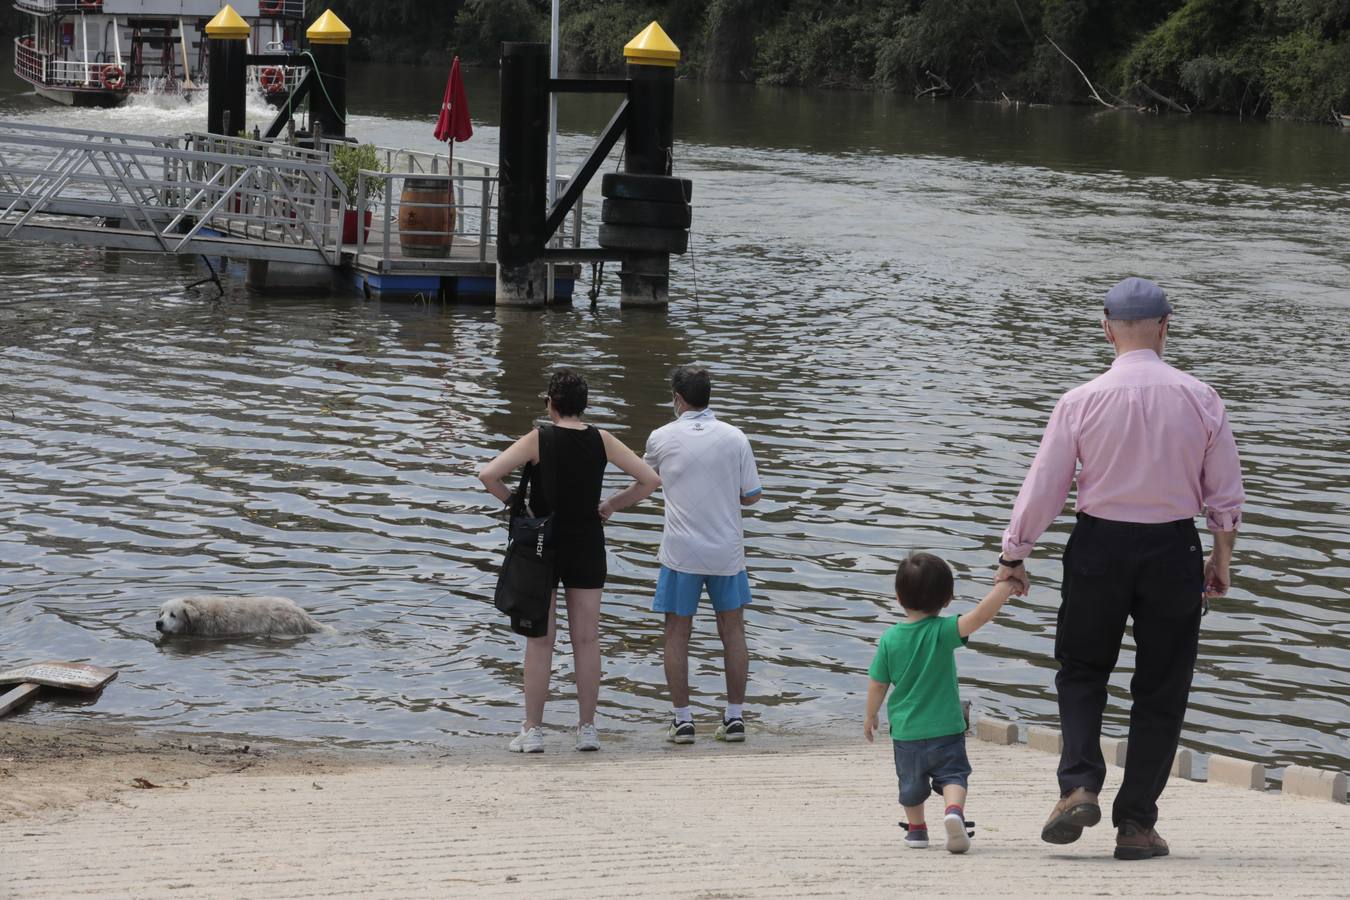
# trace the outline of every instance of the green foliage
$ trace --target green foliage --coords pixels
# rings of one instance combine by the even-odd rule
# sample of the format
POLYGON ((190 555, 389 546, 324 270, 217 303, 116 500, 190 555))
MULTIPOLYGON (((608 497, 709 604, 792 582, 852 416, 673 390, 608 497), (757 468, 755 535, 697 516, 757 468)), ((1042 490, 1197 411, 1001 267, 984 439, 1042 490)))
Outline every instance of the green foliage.
MULTIPOLYGON (((376 147, 372 144, 339 144, 333 146, 331 166, 335 174, 343 184, 350 204, 354 204, 358 196, 358 183, 360 171, 384 171, 376 147)), ((385 179, 367 176, 365 181, 367 196, 377 199, 383 195, 385 179)))
POLYGON ((466 0, 454 20, 456 48, 466 60, 483 64, 495 64, 499 57, 501 43, 508 41, 525 41, 548 40, 549 4, 538 0, 466 0))
POLYGON ((1332 43, 1310 29, 1283 36, 1271 44, 1263 62, 1263 72, 1273 115, 1301 119, 1324 119, 1336 111, 1350 110, 1350 35, 1332 43))
POLYGON ((1140 80, 1200 109, 1310 119, 1326 119, 1334 108, 1350 108, 1350 0, 1188 0, 1137 43, 1121 65, 1121 80, 1127 87, 1140 80))

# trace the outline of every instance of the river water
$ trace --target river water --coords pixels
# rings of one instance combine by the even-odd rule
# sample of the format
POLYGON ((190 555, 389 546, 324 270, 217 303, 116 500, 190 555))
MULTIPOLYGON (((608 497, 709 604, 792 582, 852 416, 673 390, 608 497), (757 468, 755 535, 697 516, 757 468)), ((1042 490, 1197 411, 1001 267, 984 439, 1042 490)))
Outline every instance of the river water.
MULTIPOLYGON (((835 726, 855 732, 875 638, 898 616, 889 589, 895 561, 912 548, 941 553, 958 571, 958 611, 983 594, 1012 500, 1056 396, 1110 364, 1096 320, 1102 292, 1126 273, 1159 278, 1178 306, 1169 359, 1221 389, 1239 439, 1249 497, 1232 594, 1207 617, 1185 743, 1267 760, 1347 767, 1350 730, 1350 377, 1342 357, 1350 323, 1350 133, 1294 124, 919 102, 891 96, 680 84, 677 169, 696 181, 693 253, 676 261, 670 312, 620 312, 612 276, 596 307, 540 312, 250 295, 236 277, 220 301, 183 287, 201 275, 194 264, 95 251, 0 245, 0 662, 59 657, 119 666, 122 677, 96 704, 38 704, 25 717, 39 722, 84 719, 348 744, 448 744, 467 734, 507 734, 519 721, 520 643, 492 611, 489 588, 503 533, 473 472, 541 414, 537 396, 552 365, 578 366, 591 382, 591 418, 637 448, 669 417, 667 370, 692 359, 713 367, 716 411, 751 435, 768 497, 746 520, 755 607, 749 617, 754 725, 782 731, 835 726), (156 645, 152 622, 157 604, 179 593, 223 590, 286 594, 339 630, 314 639, 156 645)), ((654 733, 665 719, 659 619, 648 611, 661 514, 653 501, 615 518, 603 624, 602 729, 654 733)), ((978 709, 1031 722, 1054 722, 1052 639, 1066 513, 1040 545, 1030 598, 1014 601, 959 659, 964 694, 978 709)), ((352 132, 369 140, 427 148, 444 80, 439 70, 360 68, 354 77, 352 132)), ((72 111, 49 106, 2 80, 0 116, 128 131, 175 133, 204 126, 204 106, 146 102, 116 111, 72 111)), ((609 113, 613 98, 582 97, 563 104, 563 170, 576 163, 609 113)), ((721 699, 720 659, 710 618, 698 620, 693 678, 699 718, 713 720, 721 699)), ((492 73, 472 73, 469 89, 478 129, 463 156, 495 160, 497 111, 492 73)), ((1132 657, 1127 649, 1113 684, 1107 731, 1122 732, 1132 657)), ((570 726, 575 708, 565 699, 550 706, 550 723, 570 726)), ((559 653, 560 690, 570 694, 570 661, 559 653)))

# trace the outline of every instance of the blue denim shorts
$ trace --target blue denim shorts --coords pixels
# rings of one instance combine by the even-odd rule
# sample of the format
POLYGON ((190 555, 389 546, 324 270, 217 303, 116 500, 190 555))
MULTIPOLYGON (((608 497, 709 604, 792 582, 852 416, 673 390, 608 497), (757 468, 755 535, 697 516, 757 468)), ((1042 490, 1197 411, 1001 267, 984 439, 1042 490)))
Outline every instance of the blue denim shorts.
POLYGON ((924 803, 930 792, 941 796, 944 785, 955 785, 965 788, 972 770, 967 757, 964 733, 936 738, 913 741, 893 740, 895 767, 899 782, 899 802, 905 806, 918 806, 924 803))
POLYGON ((718 576, 684 573, 662 566, 659 570, 652 611, 663 613, 672 613, 682 616, 692 616, 696 613, 705 587, 715 612, 728 612, 751 604, 751 598, 747 572, 743 569, 735 575, 718 576))

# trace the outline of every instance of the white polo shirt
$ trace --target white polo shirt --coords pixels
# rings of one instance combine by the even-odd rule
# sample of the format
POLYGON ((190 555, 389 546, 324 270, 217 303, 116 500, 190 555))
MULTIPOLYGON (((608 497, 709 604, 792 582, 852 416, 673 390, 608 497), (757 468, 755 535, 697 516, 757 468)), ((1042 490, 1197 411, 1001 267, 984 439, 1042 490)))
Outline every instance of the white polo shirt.
POLYGON ((646 444, 645 461, 661 475, 665 509, 665 525, 658 558, 663 566, 682 573, 723 576, 736 574, 745 568, 741 498, 757 495, 762 490, 749 440, 737 427, 718 421, 710 409, 685 412, 675 421, 654 431, 646 444))

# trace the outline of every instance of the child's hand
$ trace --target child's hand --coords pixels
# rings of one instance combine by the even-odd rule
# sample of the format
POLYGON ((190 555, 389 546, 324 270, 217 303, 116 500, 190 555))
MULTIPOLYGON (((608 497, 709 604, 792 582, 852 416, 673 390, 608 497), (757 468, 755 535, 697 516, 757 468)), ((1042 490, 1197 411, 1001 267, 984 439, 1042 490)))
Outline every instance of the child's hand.
POLYGON ((868 742, 874 742, 874 733, 878 726, 878 722, 876 714, 865 719, 863 728, 865 737, 868 742))

